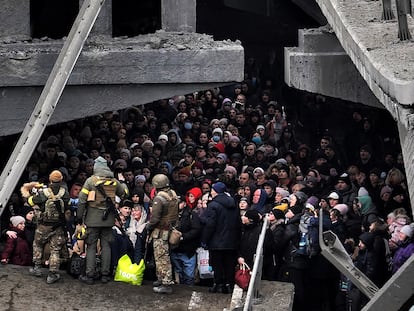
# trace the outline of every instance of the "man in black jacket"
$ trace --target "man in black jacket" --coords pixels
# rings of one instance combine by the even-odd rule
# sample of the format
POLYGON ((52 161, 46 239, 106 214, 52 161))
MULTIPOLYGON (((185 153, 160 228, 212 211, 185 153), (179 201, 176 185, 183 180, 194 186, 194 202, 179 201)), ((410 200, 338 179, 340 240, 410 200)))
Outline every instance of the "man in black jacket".
POLYGON ((210 263, 214 272, 214 286, 210 288, 210 292, 230 293, 234 284, 234 279, 235 267, 237 263, 237 251, 241 233, 241 222, 238 208, 233 198, 227 193, 225 183, 218 182, 213 185, 211 193, 213 199, 207 206, 205 222, 205 226, 203 232, 201 245, 205 248, 208 248, 210 253, 210 263))

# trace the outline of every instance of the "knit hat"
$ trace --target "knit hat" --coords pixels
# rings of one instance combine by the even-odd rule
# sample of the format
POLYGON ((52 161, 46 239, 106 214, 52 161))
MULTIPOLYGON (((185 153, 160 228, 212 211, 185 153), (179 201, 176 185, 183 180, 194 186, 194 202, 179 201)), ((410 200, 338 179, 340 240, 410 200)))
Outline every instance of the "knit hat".
POLYGON ((369 195, 369 193, 365 187, 360 187, 358 191, 357 197, 358 195, 358 197, 361 196, 365 196, 369 195))
POLYGON ((285 197, 289 197, 290 194, 289 191, 288 191, 281 187, 276 187, 276 191, 275 192, 280 194, 283 198, 285 197))
POLYGON ((250 209, 249 211, 248 209, 244 215, 246 217, 254 223, 258 223, 260 220, 260 216, 257 210, 253 209, 250 209))
POLYGON ((49 181, 52 183, 58 183, 62 181, 63 177, 62 173, 58 170, 55 170, 51 172, 49 176, 49 181))
POLYGON ((316 209, 318 206, 319 201, 318 197, 314 196, 310 196, 307 200, 306 203, 308 203, 315 207, 316 209))
POLYGON ((168 136, 164 134, 160 134, 162 135, 159 135, 158 140, 164 140, 168 141, 168 136))
POLYGON ((212 188, 213 188, 213 190, 217 193, 224 193, 226 190, 226 186, 225 184, 221 182, 218 182, 214 184, 212 188))
POLYGON ((25 204, 21 209, 19 214, 24 217, 26 217, 26 215, 30 212, 34 212, 34 209, 30 206, 25 204))
POLYGON ((347 173, 343 173, 343 174, 339 176, 337 182, 342 181, 348 185, 351 185, 351 182, 348 174, 347 173))
POLYGON ((308 197, 305 193, 301 191, 298 191, 293 194, 294 195, 295 195, 297 199, 300 204, 304 204, 308 198, 308 197))
POLYGON ((407 225, 403 226, 400 230, 400 232, 404 233, 407 237, 412 238, 413 234, 413 229, 410 225, 407 225))
POLYGON ((256 132, 257 131, 261 129, 265 130, 264 129, 266 128, 262 125, 258 125, 256 128, 256 132))
POLYGON ((373 247, 374 242, 375 238, 374 234, 370 232, 363 232, 359 237, 360 241, 362 241, 365 245, 369 249, 373 247))
POLYGON ((287 160, 283 158, 278 158, 280 159, 277 159, 275 163, 279 165, 287 165, 287 160))
POLYGON ((230 142, 235 141, 236 142, 240 142, 240 138, 238 136, 232 135, 229 137, 229 140, 230 142))
POLYGON ((222 159, 225 163, 227 160, 227 155, 224 153, 220 153, 215 157, 222 159))
POLYGON ((120 150, 120 155, 125 154, 127 154, 128 158, 128 160, 131 156, 131 154, 130 150, 129 150, 125 148, 120 150))
POLYGON ((263 169, 264 168, 258 167, 257 167, 253 170, 253 174, 264 175, 265 173, 263 169))
POLYGON ((199 161, 195 161, 192 167, 193 168, 197 168, 201 170, 203 170, 203 163, 199 161))
POLYGON ((13 227, 15 227, 19 224, 21 223, 25 223, 25 218, 24 218, 21 216, 12 216, 10 219, 10 221, 13 227))
POLYGON ((217 133, 218 134, 221 136, 223 135, 223 130, 220 128, 215 128, 212 132, 213 135, 217 133))
POLYGON ((232 103, 231 99, 227 98, 224 98, 222 102, 223 107, 226 103, 230 103, 231 104, 232 103))
POLYGON ((184 167, 182 168, 178 171, 178 175, 186 175, 188 177, 192 176, 191 175, 191 171, 188 167, 184 167))
POLYGON ((240 199, 240 203, 242 201, 248 202, 248 198, 246 197, 241 197, 240 199))
POLYGON ((140 145, 137 143, 132 143, 129 148, 130 149, 132 150, 136 147, 140 145))
POLYGON ((263 183, 263 187, 266 186, 272 187, 270 188, 274 191, 276 188, 276 182, 274 180, 270 179, 268 180, 267 180, 263 183))
POLYGON ((339 211, 342 216, 345 216, 348 212, 349 208, 348 205, 344 204, 338 204, 336 205, 335 205, 333 209, 335 209, 339 211))
POLYGON ((144 182, 146 181, 146 177, 143 175, 138 175, 136 176, 135 177, 135 182, 144 182))
POLYGON ((285 214, 282 210, 277 208, 273 208, 272 212, 275 218, 278 219, 283 219, 285 218, 285 214))
MULTIPOLYGON (((123 159, 118 159, 113 163, 115 164, 113 165, 115 169, 120 163, 123 167, 123 168, 127 168, 127 166, 128 166, 126 161, 123 159)), ((94 170, 97 163, 96 160, 95 159, 95 163, 94 170)), ((106 162, 105 160, 105 164, 106 166, 106 162)))
POLYGON ((224 168, 224 172, 230 172, 234 174, 232 175, 237 175, 237 171, 236 168, 230 165, 227 165, 225 169, 224 168))
POLYGON ((280 210, 285 213, 288 209, 289 205, 288 207, 288 203, 281 203, 279 204, 273 207, 275 208, 272 209, 276 209, 280 210))
POLYGON ((388 185, 384 185, 386 186, 383 186, 380 192, 380 196, 381 198, 384 194, 388 193, 389 194, 393 193, 392 192, 391 186, 390 188, 388 185))

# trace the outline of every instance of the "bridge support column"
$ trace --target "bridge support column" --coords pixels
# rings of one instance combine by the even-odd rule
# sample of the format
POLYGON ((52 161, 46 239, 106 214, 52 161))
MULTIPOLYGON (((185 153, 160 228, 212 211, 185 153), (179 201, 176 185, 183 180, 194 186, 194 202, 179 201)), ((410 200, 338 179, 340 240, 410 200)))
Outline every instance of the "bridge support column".
POLYGON ((0 3, 0 20, 2 21, 0 24, 0 38, 6 41, 8 41, 12 39, 16 41, 25 40, 29 39, 31 37, 30 28, 30 1, 24 0, 2 0, 0 3))
POLYGON ((196 32, 196 0, 161 0, 161 15, 162 27, 165 31, 176 32, 196 32))

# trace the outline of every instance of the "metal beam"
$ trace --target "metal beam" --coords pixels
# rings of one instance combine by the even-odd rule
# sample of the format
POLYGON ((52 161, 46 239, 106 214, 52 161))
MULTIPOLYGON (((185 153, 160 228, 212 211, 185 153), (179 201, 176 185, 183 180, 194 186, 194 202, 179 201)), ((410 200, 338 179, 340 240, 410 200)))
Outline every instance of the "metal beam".
POLYGON ((389 311, 399 310, 414 293, 414 256, 411 256, 377 293, 370 300, 364 307, 362 311, 386 310, 389 311))
POLYGON ((323 232, 323 210, 320 208, 319 223, 319 241, 321 249, 321 254, 339 270, 342 274, 346 275, 359 290, 370 299, 379 291, 378 287, 356 267, 340 241, 332 231, 323 232))
POLYGON ((9 199, 16 186, 18 181, 33 153, 54 111, 71 73, 81 52, 85 42, 93 26, 103 4, 105 0, 85 0, 65 42, 32 114, 27 123, 0 177, 0 215, 2 214, 9 199))

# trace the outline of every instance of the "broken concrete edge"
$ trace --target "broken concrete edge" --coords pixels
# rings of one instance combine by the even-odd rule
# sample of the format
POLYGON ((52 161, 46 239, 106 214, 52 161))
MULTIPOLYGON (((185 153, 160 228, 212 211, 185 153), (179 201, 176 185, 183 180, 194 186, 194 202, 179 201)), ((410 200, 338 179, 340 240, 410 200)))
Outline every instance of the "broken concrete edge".
POLYGON ((394 107, 390 106, 388 102, 396 103, 401 105, 410 106, 414 104, 414 81, 408 81, 395 78, 385 65, 378 64, 372 61, 369 51, 360 42, 356 42, 356 39, 344 23, 339 14, 333 5, 332 0, 316 0, 334 31, 337 37, 344 49, 348 54, 374 93, 378 98, 396 119, 401 119, 400 112, 396 117, 394 107), (388 96, 389 100, 383 100, 388 96), (376 87, 372 86, 376 83, 376 87))
MULTIPOLYGON (((146 35, 117 41, 101 39, 86 43, 67 85, 126 84, 169 83, 213 83, 221 81, 226 82, 243 80, 244 74, 244 50, 240 43, 228 40, 220 41, 214 41, 210 35, 159 32, 161 35, 146 35)), ((62 41, 55 40, 51 42, 23 43, 8 45, 0 45, 0 62, 4 65, 0 69, 0 86, 43 86, 62 47, 62 41)))
MULTIPOLYGON (((199 33, 177 32, 168 32, 160 30, 154 33, 141 35, 133 37, 123 37, 93 36, 89 37, 85 45, 84 49, 98 49, 105 50, 109 47, 115 45, 119 48, 134 49, 178 49, 176 50, 187 49, 214 48, 234 46, 241 48, 241 44, 240 40, 232 41, 230 39, 217 41, 211 35, 199 33)), ((4 41, 0 43, 0 53, 21 49, 30 50, 30 47, 35 53, 43 48, 48 52, 59 52, 66 38, 58 39, 53 39, 47 38, 18 41, 16 37, 12 42, 9 36, 7 42, 4 41)))

